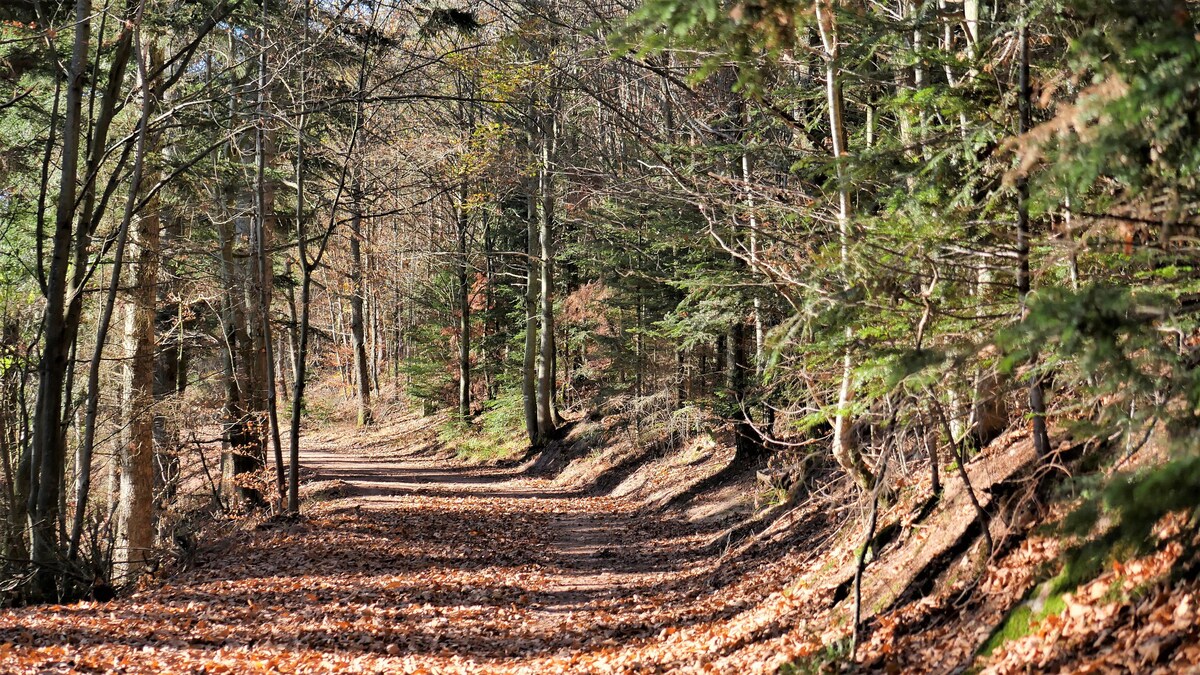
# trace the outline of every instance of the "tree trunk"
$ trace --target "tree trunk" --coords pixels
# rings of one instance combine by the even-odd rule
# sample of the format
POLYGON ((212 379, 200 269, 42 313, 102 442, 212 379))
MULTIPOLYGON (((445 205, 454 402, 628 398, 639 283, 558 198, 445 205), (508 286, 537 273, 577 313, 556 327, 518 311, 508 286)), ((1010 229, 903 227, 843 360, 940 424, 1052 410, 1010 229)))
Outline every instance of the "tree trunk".
MULTIPOLYGON (((308 347, 311 300, 311 270, 306 268, 302 271, 299 331, 297 354, 297 373, 293 382, 292 409, 289 432, 289 468, 287 498, 287 511, 294 513, 299 512, 298 480, 299 470, 299 440, 304 398, 308 347)), ((303 207, 298 205, 298 210, 303 207)))
POLYGON ((642 290, 640 286, 635 289, 635 322, 636 332, 634 337, 635 357, 635 379, 634 388, 635 396, 640 397, 644 395, 644 335, 643 331, 644 311, 644 304, 642 290))
MULTIPOLYGON (((154 540, 153 517, 154 476, 154 391, 156 343, 155 330, 160 252, 160 221, 158 204, 156 200, 148 204, 145 214, 137 218, 133 233, 133 242, 136 253, 135 282, 126 319, 126 346, 129 396, 125 403, 129 438, 120 455, 120 496, 116 521, 117 538, 113 553, 114 579, 135 580, 149 559, 154 540)), ((146 148, 145 126, 149 121, 149 111, 153 109, 155 94, 148 80, 149 69, 162 60, 155 46, 149 46, 146 55, 142 51, 139 26, 138 63, 145 109, 139 152, 144 156, 146 148)), ((130 190, 136 194, 140 177, 140 165, 135 174, 135 185, 130 190)), ((159 137, 156 133, 153 140, 156 146, 159 137)))
POLYGON ((134 288, 126 316, 126 338, 128 397, 125 403, 128 435, 119 458, 120 476, 117 518, 117 538, 114 550, 114 579, 134 580, 144 566, 153 543, 152 513, 153 507, 154 455, 153 431, 155 320, 159 218, 149 213, 137 220, 134 239, 137 256, 134 288))
MULTIPOLYGON (((311 288, 313 271, 319 266, 337 224, 338 204, 346 188, 351 159, 363 121, 363 94, 367 77, 368 53, 364 48, 359 64, 357 89, 358 95, 349 144, 345 154, 328 225, 317 239, 318 250, 311 260, 308 255, 304 187, 305 116, 300 114, 297 123, 296 162, 296 195, 297 251, 302 273, 300 319, 297 329, 298 337, 296 375, 293 385, 292 412, 289 435, 288 512, 299 513, 299 440, 301 419, 303 412, 307 362, 308 336, 311 314, 311 288)), ((306 0, 304 22, 306 43, 309 17, 309 4, 306 0)), ((303 110, 305 99, 304 78, 301 76, 300 106, 303 110)))
POLYGON ((496 352, 502 351, 496 348, 487 348, 494 343, 494 338, 500 331, 496 317, 496 297, 495 293, 496 277, 494 250, 494 234, 487 211, 483 213, 483 255, 485 264, 484 297, 485 319, 483 323, 481 339, 484 349, 481 359, 485 394, 488 401, 494 399, 497 392, 497 381, 493 374, 494 365, 504 362, 502 356, 496 352))
POLYGON ((259 469, 261 453, 256 452, 257 440, 251 430, 248 367, 244 363, 248 351, 244 346, 249 340, 245 326, 245 294, 240 291, 245 281, 235 257, 233 229, 230 224, 224 223, 220 226, 221 234, 222 280, 226 290, 223 297, 222 330, 224 341, 222 356, 225 396, 222 410, 223 424, 223 448, 222 465, 223 483, 227 492, 239 502, 254 497, 236 485, 237 475, 259 469))
MULTIPOLYGON (((851 207, 848 180, 841 162, 846 153, 846 133, 843 114, 843 98, 839 69, 839 49, 835 18, 835 0, 817 0, 815 4, 817 20, 824 51, 827 104, 838 185, 838 222, 843 280, 845 287, 849 289, 849 247, 851 235, 851 207)), ((847 344, 842 361, 841 381, 835 418, 832 454, 841 467, 848 472, 861 487, 868 490, 873 482, 853 435, 851 413, 854 401, 853 378, 853 361, 851 347, 847 344)), ((854 338, 853 328, 847 326, 846 337, 848 343, 854 338)))
POLYGON ((761 444, 755 434, 746 401, 747 375, 748 368, 745 341, 746 324, 739 317, 729 325, 725 341, 725 387, 729 397, 733 416, 736 454, 734 460, 740 463, 755 461, 760 456, 761 444))
POLYGON ((467 239, 468 217, 466 212, 467 188, 465 181, 460 189, 460 193, 455 208, 457 239, 457 298, 460 311, 459 319, 458 388, 458 403, 459 413, 464 419, 470 415, 471 400, 470 383, 470 357, 471 349, 470 318, 470 282, 467 252, 467 239))
POLYGON ((687 399, 688 393, 685 358, 686 354, 683 348, 674 348, 673 353, 672 388, 673 396, 673 408, 677 410, 683 407, 687 399))
MULTIPOLYGON (((78 446, 76 460, 76 504, 68 545, 68 559, 74 559, 77 555, 90 491, 93 453, 99 394, 99 378, 104 349, 119 287, 126 245, 137 200, 140 196, 146 155, 148 147, 157 145, 159 138, 148 139, 148 126, 150 118, 157 106, 158 92, 154 92, 148 81, 146 58, 138 45, 138 74, 141 85, 142 104, 132 176, 123 216, 116 240, 112 274, 96 330, 96 341, 88 372, 83 437, 78 446)), ((153 273, 157 282, 157 239, 159 227, 156 214, 156 204, 151 204, 150 222, 138 221, 137 247, 151 247, 140 251, 135 292, 139 300, 142 294, 143 258, 151 256, 149 273, 153 273)), ((129 562, 126 550, 113 550, 116 561, 129 562)), ((162 58, 152 46, 150 56, 156 65, 162 58)), ((123 447, 122 455, 132 455, 142 450, 123 447)), ((134 514, 134 525, 140 527, 143 513, 134 514)), ((153 355, 153 325, 150 330, 150 350, 153 355)), ((132 365, 140 365, 136 358, 145 355, 135 353, 132 365)), ((143 494, 131 492, 131 499, 140 499, 143 494)), ((145 509, 145 504, 139 502, 130 508, 145 509)), ((154 312, 156 299, 149 301, 150 311, 154 312)), ((136 573, 136 569, 123 569, 122 573, 136 573)), ((118 537, 124 523, 118 520, 118 537)), ((124 511, 118 515, 129 516, 132 512, 124 511)), ((153 437, 149 452, 153 454, 153 437)), ((143 551, 149 544, 142 542, 143 551)))
MULTIPOLYGON (((287 512, 299 513, 299 442, 301 421, 303 413, 307 359, 308 329, 310 320, 312 267, 309 263, 307 248, 307 233, 305 208, 304 175, 306 116, 302 113, 297 119, 296 127, 295 164, 295 210, 297 253, 301 270, 301 293, 299 314, 293 325, 294 343, 293 384, 291 416, 289 427, 289 456, 287 498, 287 512)), ((306 101, 304 69, 301 61, 299 93, 299 106, 302 111, 306 101)), ((307 44, 310 9, 309 0, 304 1, 304 43, 307 44)), ((291 308, 292 317, 297 317, 297 310, 293 301, 291 308)))
POLYGON ((0 332, 0 358, 4 363, 0 367, 0 464, 2 469, 8 520, 5 526, 2 554, 8 559, 23 559, 28 557, 22 532, 26 515, 19 499, 22 491, 18 488, 19 470, 14 467, 11 453, 19 444, 20 436, 10 421, 17 417, 20 403, 18 399, 19 386, 17 382, 20 359, 18 350, 19 326, 15 320, 5 315, 2 332, 0 332))
POLYGON ((276 473, 276 489, 278 502, 281 507, 285 496, 285 471, 283 461, 278 414, 274 346, 271 322, 271 312, 274 271, 273 262, 267 251, 273 217, 274 193, 266 178, 267 155, 273 153, 274 147, 266 133, 266 105, 268 89, 267 66, 269 42, 267 38, 267 5, 264 1, 260 7, 259 48, 255 140, 255 203, 254 256, 258 273, 256 284, 259 293, 258 312, 259 337, 257 348, 262 388, 265 394, 265 405, 276 473))
POLYGON ((48 600, 57 594, 57 585, 53 567, 59 554, 56 528, 66 447, 65 438, 60 431, 64 379, 68 365, 67 355, 77 330, 71 323, 67 306, 67 274, 69 265, 76 197, 82 121, 82 103, 88 59, 92 8, 90 0, 77 0, 75 8, 75 33, 65 107, 63 146, 60 159, 61 176, 49 273, 45 281, 46 305, 43 318, 44 348, 39 369, 39 384, 33 428, 31 491, 29 512, 31 522, 32 560, 37 570, 34 593, 48 600))
POLYGON ((373 417, 371 409, 371 381, 366 350, 364 306, 365 288, 363 271, 362 240, 362 220, 361 187, 355 178, 351 188, 350 248, 351 266, 351 326, 358 407, 357 423, 360 427, 373 424, 373 417))
MULTIPOLYGON (((380 373, 386 353, 386 341, 383 332, 383 321, 380 309, 379 292, 377 288, 373 288, 364 296, 369 299, 367 312, 370 317, 369 346, 368 352, 370 356, 369 368, 371 387, 377 395, 381 390, 380 373)), ((370 263, 372 259, 368 256, 368 264, 365 269, 369 272, 374 268, 370 263)))
POLYGON ((538 237, 541 252, 540 277, 540 345, 537 369, 537 399, 539 423, 539 435, 546 441, 556 430, 555 387, 553 376, 555 353, 554 342, 553 287, 553 248, 552 231, 554 216, 554 200, 552 178, 554 147, 558 120, 551 114, 543 117, 541 132, 542 167, 540 172, 539 189, 542 201, 538 237))
MULTIPOLYGON (((1018 184, 1018 199, 1017 220, 1018 294, 1022 320, 1028 313, 1027 301, 1031 288, 1030 251, 1030 223, 1028 209, 1029 191, 1027 179, 1021 178, 1018 184)), ((1023 136, 1032 129, 1032 112, 1028 26, 1028 5, 1023 1, 1021 22, 1018 36, 1020 57, 1019 82, 1019 131, 1023 136)), ((1039 457, 1047 455, 1050 449, 1046 420, 1045 398, 1041 376, 1037 372, 1037 357, 1036 352, 1030 358, 1032 369, 1028 391, 1028 399, 1032 422, 1032 440, 1039 457)))
MULTIPOLYGON (((289 315, 289 319, 287 335, 288 345, 288 353, 290 358, 291 374, 294 382, 297 372, 298 325, 299 321, 295 293, 295 285, 292 281, 293 275, 290 256, 285 261, 285 276, 289 281, 286 291, 289 315)), ((281 375, 281 382, 284 380, 281 375)))
POLYGON ((536 365, 537 355, 537 329, 538 259, 539 228, 535 194, 531 190, 527 197, 527 207, 526 220, 527 230, 525 306, 526 321, 523 364, 522 369, 522 387, 527 434, 532 445, 536 446, 541 444, 540 409, 538 405, 536 365))

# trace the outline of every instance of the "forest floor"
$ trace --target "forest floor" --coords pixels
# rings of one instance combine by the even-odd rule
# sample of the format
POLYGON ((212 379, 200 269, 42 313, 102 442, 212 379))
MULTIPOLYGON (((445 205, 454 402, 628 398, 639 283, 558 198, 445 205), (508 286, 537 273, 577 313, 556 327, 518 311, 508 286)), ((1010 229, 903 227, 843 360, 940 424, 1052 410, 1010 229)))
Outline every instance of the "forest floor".
MULTIPOLYGON (((305 516, 245 521, 226 536, 204 543, 191 561, 114 600, 0 610, 0 672, 245 673, 371 672, 388 673, 519 673, 774 672, 787 662, 800 664, 784 672, 826 672, 844 659, 846 575, 857 537, 857 509, 834 509, 828 499, 795 509, 758 534, 733 542, 727 522, 687 518, 681 509, 647 508, 635 498, 603 496, 544 477, 529 477, 526 466, 479 466, 458 461, 438 444, 428 421, 409 419, 368 435, 337 427, 308 435, 303 464, 317 475, 305 487, 305 516)), ((1143 572, 1103 578, 1066 601, 1064 617, 992 654, 992 667, 973 656, 992 629, 1037 581, 1036 570, 1054 555, 1053 541, 1031 536, 997 560, 979 584, 981 601, 966 608, 955 604, 965 582, 955 561, 971 552, 935 536, 971 519, 948 493, 942 522, 935 516, 892 545, 864 593, 882 613, 858 663, 862 670, 886 672, 1022 672, 1039 661, 1043 671, 1074 671, 1086 661, 1180 672, 1182 663, 1200 663, 1197 583, 1152 586, 1175 557, 1148 558, 1143 572), (926 594, 891 606, 897 579, 926 594), (1113 593, 1114 583, 1154 589, 1125 597, 1113 593), (924 589, 923 576, 950 573, 944 584, 924 589)), ((973 467, 973 478, 986 490, 985 474, 1012 465, 1022 456, 1020 443, 973 467)))

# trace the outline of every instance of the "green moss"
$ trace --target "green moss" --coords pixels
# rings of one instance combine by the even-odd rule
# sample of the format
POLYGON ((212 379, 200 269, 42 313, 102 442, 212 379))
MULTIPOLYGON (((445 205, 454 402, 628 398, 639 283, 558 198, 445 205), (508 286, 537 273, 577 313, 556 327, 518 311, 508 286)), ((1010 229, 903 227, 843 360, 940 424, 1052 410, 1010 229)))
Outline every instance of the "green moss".
POLYGON ((978 651, 979 656, 988 656, 1005 643, 1029 635, 1047 617, 1060 614, 1066 609, 1064 596, 1067 591, 1062 574, 1035 589, 1038 595, 1045 595, 1039 610, 1033 601, 1025 601, 1012 610, 1005 619, 978 651))
POLYGON ((519 452, 504 444, 498 444, 487 438, 481 437, 464 437, 455 442, 455 455, 460 459, 473 462, 482 462, 510 458, 516 456, 519 452))
POLYGON ((896 596, 896 588, 888 587, 886 591, 871 608, 872 614, 878 615, 884 611, 892 602, 896 596))
MULTIPOLYGON (((443 433, 440 438, 447 448, 452 449, 458 458, 470 462, 485 462, 519 457, 524 452, 526 445, 512 436, 507 439, 500 438, 484 429, 478 429, 468 424, 460 427, 456 433, 443 433)), ((514 436, 519 440, 524 437, 514 436)))
POLYGON ((762 509, 774 507, 784 503, 787 499, 788 495, 788 491, 780 487, 772 486, 760 488, 755 496, 754 502, 762 509))
POLYGON ((851 637, 846 638, 827 644, 823 650, 807 657, 800 658, 782 665, 778 671, 780 675, 817 675, 830 671, 830 667, 846 660, 850 657, 851 637))

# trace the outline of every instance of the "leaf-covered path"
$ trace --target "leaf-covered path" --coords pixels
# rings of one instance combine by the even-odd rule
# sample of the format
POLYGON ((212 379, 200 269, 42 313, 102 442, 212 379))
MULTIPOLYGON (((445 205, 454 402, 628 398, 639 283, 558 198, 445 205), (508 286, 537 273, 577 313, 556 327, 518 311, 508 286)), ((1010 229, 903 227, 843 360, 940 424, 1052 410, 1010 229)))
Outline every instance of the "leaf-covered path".
POLYGON ((557 492, 545 481, 520 477, 515 470, 464 467, 416 448, 382 453, 328 445, 306 455, 303 462, 330 483, 332 496, 314 503, 300 522, 271 521, 200 552, 193 569, 116 601, 9 610, 0 615, 0 671, 157 672, 634 672, 687 670, 706 661, 693 644, 671 644, 673 635, 694 625, 719 623, 738 612, 740 606, 701 598, 714 567, 702 549, 704 534, 683 523, 638 511, 627 501, 557 492))

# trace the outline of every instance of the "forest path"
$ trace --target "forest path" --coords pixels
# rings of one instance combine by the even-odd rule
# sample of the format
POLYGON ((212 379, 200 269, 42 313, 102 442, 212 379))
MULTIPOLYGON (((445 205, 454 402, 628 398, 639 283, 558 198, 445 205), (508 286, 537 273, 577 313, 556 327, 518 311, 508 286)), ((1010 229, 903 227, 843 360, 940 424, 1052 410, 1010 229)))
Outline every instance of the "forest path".
POLYGON ((469 522, 468 534, 484 543, 505 541, 509 529, 530 535, 539 550, 535 563, 546 565, 546 582, 560 592, 576 591, 610 597, 638 594, 647 574, 657 574, 697 557, 687 553, 699 543, 692 528, 636 510, 628 501, 568 492, 543 479, 525 477, 520 469, 465 465, 420 445, 393 453, 360 456, 334 448, 313 449, 303 455, 301 462, 323 480, 338 480, 348 485, 337 508, 387 512, 412 508, 414 500, 435 519, 447 511, 461 511, 462 507, 497 511, 498 517, 469 522))
POLYGON ((524 476, 521 469, 465 465, 423 443, 408 447, 363 455, 332 446, 310 449, 301 460, 321 478, 345 482, 348 488, 325 507, 333 514, 352 512, 359 521, 382 528, 406 546, 435 546, 442 564, 430 568, 431 575, 445 574, 454 581, 417 594, 420 599, 437 599, 434 605, 471 612, 490 608, 508 619, 504 628, 489 623, 465 627, 468 633, 478 628, 491 637, 481 643, 468 639, 449 646, 453 654, 492 668, 518 665, 530 658, 531 672, 550 672, 531 665, 550 655, 577 657, 596 647, 603 651, 634 638, 648 638, 661 633, 665 625, 639 619, 667 600, 679 601, 679 585, 698 575, 707 559, 701 549, 708 536, 683 522, 643 511, 627 500, 585 495, 564 490, 545 479, 524 476))
POLYGON ((0 670, 7 672, 369 672, 485 673, 636 672, 675 670, 696 663, 696 648, 664 649, 663 640, 691 624, 723 621, 736 608, 707 607, 697 601, 715 562, 700 551, 706 534, 667 517, 638 511, 628 501, 566 493, 545 480, 523 477, 518 470, 465 466, 414 438, 363 445, 353 433, 315 438, 301 459, 330 487, 324 498, 317 496, 300 521, 271 520, 199 553, 192 569, 112 602, 18 609, 0 613, 0 670))

